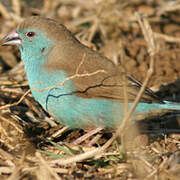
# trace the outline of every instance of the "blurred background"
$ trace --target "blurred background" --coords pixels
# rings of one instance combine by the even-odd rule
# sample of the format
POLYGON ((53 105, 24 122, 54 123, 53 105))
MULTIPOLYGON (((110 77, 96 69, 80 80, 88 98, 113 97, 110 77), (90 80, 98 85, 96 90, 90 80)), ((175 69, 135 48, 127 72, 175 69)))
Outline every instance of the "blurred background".
MULTIPOLYGON (((178 151, 180 146, 179 140, 178 129, 172 133, 167 137, 161 137, 149 136, 142 134, 138 136, 136 141, 130 143, 133 148, 133 152, 139 156, 127 158, 119 152, 118 146, 112 145, 109 150, 110 155, 105 154, 103 158, 87 160, 67 166, 62 166, 54 164, 49 164, 52 158, 46 155, 54 156, 50 153, 42 154, 37 154, 37 150, 43 150, 43 152, 48 152, 69 155, 65 150, 52 147, 51 143, 46 141, 48 138, 56 143, 60 141, 69 143, 84 133, 82 130, 68 131, 57 137, 52 136, 57 130, 63 128, 52 120, 33 99, 30 93, 19 102, 20 98, 28 91, 28 84, 20 57, 20 53, 16 47, 0 47, 0 179, 79 179, 134 179, 145 178, 154 179, 158 177, 161 179, 179 179, 179 155, 178 151)), ((135 0, 131 1, 123 0, 0 0, 0 39, 1 39, 27 17, 34 15, 39 15, 55 19, 66 26, 83 43, 93 49, 98 51, 117 63, 119 63, 122 51, 124 55, 124 61, 127 72, 130 72, 134 77, 140 81, 144 80, 149 67, 150 57, 148 51, 148 45, 144 38, 136 17, 135 12, 147 18, 154 34, 157 51, 155 58, 155 72, 152 77, 148 87, 157 92, 160 97, 178 102, 180 101, 180 85, 179 81, 180 75, 180 0, 135 0)), ((111 133, 107 132, 102 132, 102 136, 98 143, 103 144, 111 137, 111 133)), ((77 154, 81 152, 76 146, 75 150, 77 154)), ((166 117, 162 116, 160 120, 164 121, 166 117)), ((178 123, 174 126, 179 127, 178 123)), ((167 118, 171 117, 170 113, 167 118)), ((171 120, 169 124, 173 124, 171 120)))

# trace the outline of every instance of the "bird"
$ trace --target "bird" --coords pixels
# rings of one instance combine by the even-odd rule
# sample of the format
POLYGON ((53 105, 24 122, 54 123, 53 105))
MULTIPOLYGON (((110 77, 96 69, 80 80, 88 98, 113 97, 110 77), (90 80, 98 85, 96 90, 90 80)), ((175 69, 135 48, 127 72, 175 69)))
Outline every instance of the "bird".
MULTIPOLYGON (((124 92, 122 67, 116 64, 111 60, 94 50, 84 45, 61 23, 49 18, 38 16, 32 16, 27 18, 17 26, 17 28, 11 32, 2 39, 2 45, 5 46, 15 45, 19 48, 30 88, 33 96, 46 111, 55 118, 56 121, 70 128, 81 128, 92 127, 113 128, 119 125, 124 114, 124 92)), ((154 92, 147 88, 136 107, 133 116, 137 114, 145 114, 151 112, 152 110, 177 109, 178 105, 168 101, 163 100, 157 96, 154 92)), ((127 73, 125 75, 127 83, 128 107, 131 107, 141 86, 141 83, 127 73)))

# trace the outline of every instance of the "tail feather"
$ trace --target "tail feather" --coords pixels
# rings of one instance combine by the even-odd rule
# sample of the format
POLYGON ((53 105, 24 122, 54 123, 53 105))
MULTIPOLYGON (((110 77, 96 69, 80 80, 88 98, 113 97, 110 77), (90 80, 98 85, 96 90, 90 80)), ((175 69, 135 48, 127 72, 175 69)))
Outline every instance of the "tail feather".
POLYGON ((162 108, 163 109, 176 110, 180 110, 180 103, 168 101, 164 101, 164 104, 161 104, 162 108))
MULTIPOLYGON (((139 112, 143 114, 147 114, 154 111, 159 112, 161 112, 165 110, 180 110, 180 103, 176 103, 168 101, 163 101, 163 104, 159 103, 140 103, 142 102, 138 103, 138 104, 136 108, 135 112, 139 112)), ((130 105, 131 106, 133 103, 130 104, 130 105)))
MULTIPOLYGON (((152 90, 147 87, 146 86, 144 93, 146 96, 144 96, 140 99, 144 100, 144 102, 149 102, 147 101, 152 102, 156 102, 162 104, 164 104, 164 101, 161 99, 163 98, 161 98, 155 94, 152 90)), ((132 75, 127 75, 127 77, 131 84, 132 85, 137 88, 140 89, 142 87, 142 83, 134 78, 132 75)))

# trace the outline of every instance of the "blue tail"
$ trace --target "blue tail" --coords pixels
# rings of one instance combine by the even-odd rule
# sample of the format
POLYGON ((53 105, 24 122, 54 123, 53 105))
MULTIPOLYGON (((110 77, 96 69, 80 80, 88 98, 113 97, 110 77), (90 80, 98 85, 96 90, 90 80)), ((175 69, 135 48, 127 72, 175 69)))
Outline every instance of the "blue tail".
POLYGON ((162 104, 158 103, 142 103, 140 102, 137 106, 135 112, 139 112, 144 114, 148 113, 153 110, 180 110, 180 103, 178 103, 167 101, 163 101, 163 103, 162 104))

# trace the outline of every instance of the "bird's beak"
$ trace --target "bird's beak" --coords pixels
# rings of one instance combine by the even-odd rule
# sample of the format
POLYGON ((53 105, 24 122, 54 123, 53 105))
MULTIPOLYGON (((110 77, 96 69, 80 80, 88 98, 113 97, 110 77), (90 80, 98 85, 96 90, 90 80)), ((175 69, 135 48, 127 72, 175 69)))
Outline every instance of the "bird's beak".
POLYGON ((7 35, 1 40, 1 44, 2 46, 17 45, 21 45, 22 41, 20 37, 19 38, 19 34, 15 31, 17 30, 14 30, 7 35))

